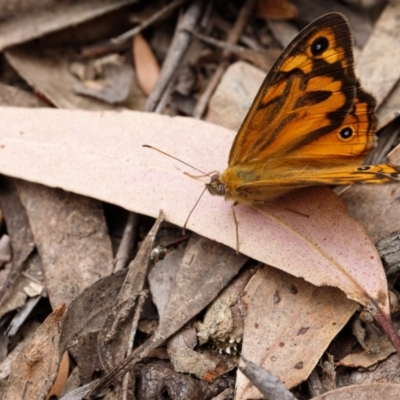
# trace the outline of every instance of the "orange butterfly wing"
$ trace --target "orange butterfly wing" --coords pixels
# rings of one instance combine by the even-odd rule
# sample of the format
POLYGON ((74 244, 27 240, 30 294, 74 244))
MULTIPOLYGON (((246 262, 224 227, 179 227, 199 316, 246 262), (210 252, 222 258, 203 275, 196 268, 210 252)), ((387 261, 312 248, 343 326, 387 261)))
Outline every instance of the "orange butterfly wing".
POLYGON ((383 183, 396 179, 399 171, 395 166, 376 166, 367 171, 358 168, 364 158, 374 147, 375 142, 374 131, 376 126, 375 99, 362 89, 354 73, 351 32, 345 16, 332 12, 323 16, 306 27, 283 52, 264 81, 232 145, 228 167, 219 179, 226 187, 224 196, 243 202, 252 202, 276 196, 291 188, 322 184, 348 184, 364 181, 383 183))

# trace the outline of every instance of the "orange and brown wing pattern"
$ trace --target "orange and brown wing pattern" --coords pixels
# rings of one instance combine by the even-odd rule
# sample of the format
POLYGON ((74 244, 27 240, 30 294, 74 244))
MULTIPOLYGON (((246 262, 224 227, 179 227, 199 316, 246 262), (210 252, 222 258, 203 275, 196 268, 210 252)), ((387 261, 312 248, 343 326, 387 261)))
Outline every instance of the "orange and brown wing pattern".
POLYGON ((292 163, 309 167, 313 166, 315 167, 347 165, 360 165, 363 161, 368 153, 374 149, 376 139, 374 134, 377 122, 374 111, 375 105, 375 99, 361 88, 359 82, 356 82, 356 96, 351 110, 344 119, 341 125, 327 133, 304 145, 292 150, 289 156, 292 163))
MULTIPOLYGON (((257 165, 258 168, 268 168, 268 164, 288 157, 293 161, 292 156, 302 156, 302 150, 307 157, 335 157, 335 148, 327 149, 326 154, 321 154, 320 148, 312 145, 318 141, 322 143, 325 137, 330 135, 341 127, 354 109, 356 95, 368 95, 359 88, 353 69, 352 38, 348 24, 344 16, 334 13, 321 17, 306 27, 281 55, 263 83, 234 141, 229 158, 229 167, 257 165)), ((361 145, 353 147, 354 157, 359 158, 361 153, 365 157, 365 148, 370 148, 370 141, 362 149, 361 145)), ((369 110, 365 114, 370 117, 369 110)))

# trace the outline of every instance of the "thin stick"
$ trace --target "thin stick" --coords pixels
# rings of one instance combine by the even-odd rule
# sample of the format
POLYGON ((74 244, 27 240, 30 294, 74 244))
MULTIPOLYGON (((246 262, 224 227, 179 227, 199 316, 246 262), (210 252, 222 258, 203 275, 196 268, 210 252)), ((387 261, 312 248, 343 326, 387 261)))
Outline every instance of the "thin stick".
POLYGON ((141 32, 145 29, 165 16, 176 8, 187 2, 189 0, 175 0, 154 14, 149 18, 134 28, 110 40, 113 45, 119 45, 141 32))
MULTIPOLYGON (((132 322, 130 336, 128 342, 130 345, 127 350, 127 354, 130 354, 132 351, 132 347, 134 342, 138 324, 140 316, 142 312, 145 300, 148 295, 148 291, 144 289, 139 295, 132 322)), ((128 390, 130 374, 127 371, 123 378, 122 387, 122 400, 128 400, 128 390)))
MULTIPOLYGON (((204 92, 200 97, 194 110, 193 117, 199 119, 202 117, 208 104, 210 98, 218 84, 222 76, 229 64, 228 58, 231 52, 224 50, 222 56, 223 60, 218 67, 210 81, 208 86, 204 92)), ((244 4, 231 31, 228 36, 227 43, 231 44, 235 44, 238 40, 248 21, 252 11, 256 3, 256 0, 247 0, 244 4)))
POLYGON ((163 95, 171 79, 174 75, 181 64, 183 57, 187 50, 192 38, 192 34, 188 32, 195 27, 201 15, 203 8, 204 0, 195 0, 188 8, 180 22, 169 49, 160 73, 160 75, 154 87, 147 100, 144 111, 154 111, 163 95))

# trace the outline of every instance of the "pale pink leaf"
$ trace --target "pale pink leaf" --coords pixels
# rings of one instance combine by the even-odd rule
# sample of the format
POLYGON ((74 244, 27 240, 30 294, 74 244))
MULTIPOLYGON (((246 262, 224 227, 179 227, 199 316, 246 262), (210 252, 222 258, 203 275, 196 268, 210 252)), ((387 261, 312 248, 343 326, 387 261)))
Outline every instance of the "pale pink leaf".
MULTIPOLYGON (((160 209, 164 210, 167 221, 182 226, 204 187, 204 182, 188 177, 184 172, 194 173, 190 168, 142 145, 150 143, 206 172, 225 169, 234 132, 212 124, 188 118, 163 116, 130 111, 116 112, 99 112, 45 109, 0 108, 0 119, 4 127, 0 132, 0 173, 60 188, 106 201, 136 212, 156 217, 160 209)), ((239 224, 240 252, 318 285, 334 286, 343 290, 348 297, 374 309, 378 306, 384 315, 389 315, 386 280, 377 251, 361 225, 347 213, 344 203, 328 188, 315 187, 290 193, 278 202, 289 210, 270 205, 258 208, 240 205, 235 208, 239 224), (294 213, 290 209, 306 214, 309 218, 294 213)), ((214 197, 206 193, 190 218, 188 227, 202 235, 236 249, 235 226, 232 216, 231 205, 219 197, 214 197)))

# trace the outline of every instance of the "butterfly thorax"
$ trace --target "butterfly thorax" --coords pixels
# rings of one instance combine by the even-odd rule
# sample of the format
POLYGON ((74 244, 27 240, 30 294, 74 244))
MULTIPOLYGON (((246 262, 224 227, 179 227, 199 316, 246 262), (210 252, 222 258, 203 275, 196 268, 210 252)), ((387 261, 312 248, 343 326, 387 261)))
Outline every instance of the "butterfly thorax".
POLYGON ((261 177, 252 169, 247 170, 243 168, 233 167, 228 167, 222 174, 218 173, 213 175, 210 181, 206 186, 208 190, 212 195, 223 196, 228 200, 246 204, 251 204, 268 200, 278 197, 288 191, 288 189, 280 187, 277 185, 267 185, 257 186, 257 182, 259 182, 261 177))

